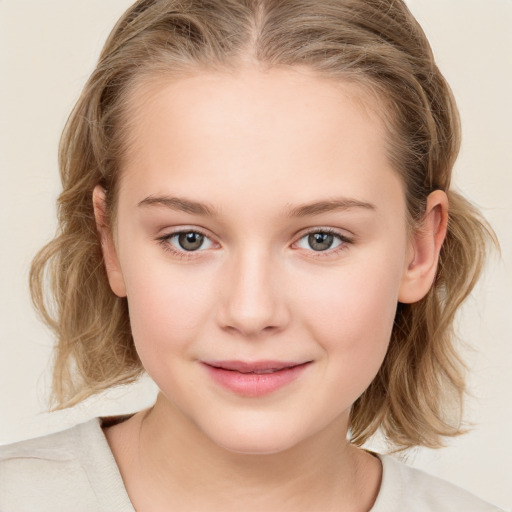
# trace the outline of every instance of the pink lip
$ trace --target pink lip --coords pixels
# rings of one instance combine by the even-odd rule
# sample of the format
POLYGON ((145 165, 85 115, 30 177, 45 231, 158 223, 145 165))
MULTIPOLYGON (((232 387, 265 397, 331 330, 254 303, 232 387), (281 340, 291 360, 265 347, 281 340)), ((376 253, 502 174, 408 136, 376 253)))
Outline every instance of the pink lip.
POLYGON ((202 363, 213 380, 225 388, 239 395, 250 397, 256 397, 265 395, 273 392, 295 380, 309 365, 311 361, 302 363, 278 361, 258 361, 254 362, 232 361, 206 361, 202 363))

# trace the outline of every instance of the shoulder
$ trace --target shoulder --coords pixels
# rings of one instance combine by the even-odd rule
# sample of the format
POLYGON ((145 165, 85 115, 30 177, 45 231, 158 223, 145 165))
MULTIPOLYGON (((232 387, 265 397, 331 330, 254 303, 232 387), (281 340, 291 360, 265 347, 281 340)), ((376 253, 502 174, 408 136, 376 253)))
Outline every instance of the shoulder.
POLYGON ((69 460, 74 452, 76 436, 78 425, 69 429, 40 437, 0 446, 0 462, 5 470, 5 464, 13 461, 27 459, 31 460, 36 459, 60 461, 69 460))
MULTIPOLYGON (((97 418, 61 432, 0 447, 0 508, 1 512, 46 511, 72 510, 76 511, 105 510, 105 503, 109 503, 111 496, 117 505, 127 499, 119 472, 100 426, 97 418), (102 503, 97 499, 100 495, 102 503)), ((120 508, 117 510, 134 510, 129 508, 120 508)))
POLYGON ((383 466, 383 472, 381 488, 376 503, 370 512, 397 512, 414 510, 416 512, 452 512, 456 511, 475 512, 503 512, 498 508, 476 497, 467 491, 455 485, 417 469, 402 463, 388 455, 379 455, 383 466))

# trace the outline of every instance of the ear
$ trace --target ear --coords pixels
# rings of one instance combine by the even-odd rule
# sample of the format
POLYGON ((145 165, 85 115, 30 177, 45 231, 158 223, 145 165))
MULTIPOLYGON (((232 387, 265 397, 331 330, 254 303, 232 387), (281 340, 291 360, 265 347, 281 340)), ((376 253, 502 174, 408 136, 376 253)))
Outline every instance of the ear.
POLYGON ((107 220, 106 194, 104 189, 99 184, 94 188, 93 195, 93 204, 97 230, 100 236, 101 246, 109 283, 112 290, 118 297, 126 297, 126 289, 113 237, 112 231, 107 220))
POLYGON ((436 275, 441 247, 447 234, 448 216, 448 199, 446 193, 437 189, 428 196, 426 210, 420 225, 415 229, 411 239, 408 254, 400 288, 398 300, 403 303, 413 303, 422 299, 429 291, 434 281, 436 275))

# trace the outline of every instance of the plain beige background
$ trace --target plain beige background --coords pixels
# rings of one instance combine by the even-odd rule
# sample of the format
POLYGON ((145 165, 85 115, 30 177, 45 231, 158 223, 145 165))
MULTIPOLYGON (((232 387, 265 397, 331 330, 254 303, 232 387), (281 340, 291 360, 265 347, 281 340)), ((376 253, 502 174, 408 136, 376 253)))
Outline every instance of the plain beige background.
MULTIPOLYGON (((0 403, 2 414, 0 425, 0 444, 56 430, 97 415, 133 411, 151 403, 155 391, 148 379, 130 389, 123 389, 89 401, 72 410, 51 414, 45 413, 52 339, 50 334, 37 320, 31 308, 27 287, 27 276, 31 258, 37 249, 51 237, 56 225, 54 204, 59 188, 56 158, 58 138, 66 118, 92 68, 107 34, 120 14, 131 4, 130 0, 0 0, 0 255, 0 403)), ((502 256, 491 258, 486 274, 459 319, 462 337, 475 348, 466 355, 472 370, 471 387, 475 396, 468 404, 467 416, 475 425, 474 431, 437 452, 422 450, 410 454, 410 462, 466 488, 488 500, 512 510, 512 234, 512 0, 410 0, 409 5, 429 36, 440 66, 453 87, 462 114, 464 141, 461 155, 456 167, 455 185, 481 206, 498 233, 502 246, 502 256)))

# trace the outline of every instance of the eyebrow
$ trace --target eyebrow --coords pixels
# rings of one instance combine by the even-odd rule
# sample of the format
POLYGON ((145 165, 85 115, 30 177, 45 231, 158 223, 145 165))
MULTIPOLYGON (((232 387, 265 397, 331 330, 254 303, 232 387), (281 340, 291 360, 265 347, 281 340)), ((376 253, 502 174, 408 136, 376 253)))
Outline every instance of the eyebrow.
MULTIPOLYGON (((323 200, 296 206, 286 211, 287 216, 292 217, 302 217, 318 215, 337 210, 347 210, 356 208, 360 208, 374 211, 377 208, 371 203, 354 199, 342 198, 323 200)), ((201 216, 217 216, 217 210, 209 204, 178 197, 164 196, 149 196, 138 203, 138 206, 162 206, 174 210, 201 216)))
POLYGON ((138 203, 138 206, 163 206, 177 211, 181 211, 195 215, 208 216, 216 216, 216 209, 207 204, 183 198, 166 196, 149 196, 138 203))
POLYGON ((371 203, 354 199, 342 198, 319 201, 300 205, 289 210, 287 214, 291 217, 300 217, 313 216, 337 210, 347 210, 355 208, 359 208, 376 211, 376 206, 371 203))

